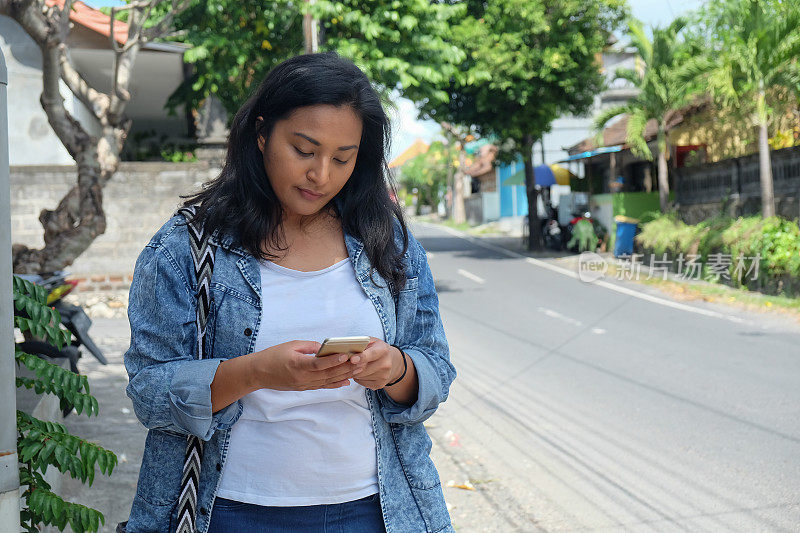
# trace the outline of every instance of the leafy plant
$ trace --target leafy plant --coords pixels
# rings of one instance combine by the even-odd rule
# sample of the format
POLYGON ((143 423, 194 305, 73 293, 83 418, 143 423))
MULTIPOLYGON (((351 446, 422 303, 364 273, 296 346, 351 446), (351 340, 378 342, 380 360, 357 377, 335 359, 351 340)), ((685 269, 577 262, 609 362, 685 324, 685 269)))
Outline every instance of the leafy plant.
POLYGON ((618 69, 615 73, 615 78, 627 80, 639 90, 638 94, 625 104, 606 109, 597 116, 594 122, 595 128, 599 131, 612 119, 623 114, 627 115, 626 140, 634 154, 652 160, 653 156, 646 137, 649 123, 655 121, 658 168, 658 183, 661 211, 666 212, 668 208, 669 189, 667 159, 668 155, 667 136, 668 125, 677 111, 691 102, 702 89, 687 73, 697 69, 696 63, 702 61, 703 57, 697 58, 696 44, 683 38, 682 32, 687 21, 679 17, 665 28, 652 27, 652 40, 635 18, 630 18, 628 33, 632 46, 636 49, 644 68, 638 69, 618 69))
POLYGON ((435 211, 446 186, 448 172, 447 165, 453 165, 451 151, 440 141, 434 141, 426 152, 415 157, 404 163, 400 168, 399 182, 408 192, 417 189, 419 196, 419 200, 417 204, 417 214, 420 214, 420 209, 423 204, 428 205, 435 211))
POLYGON ((726 105, 737 107, 750 116, 750 121, 758 130, 759 172, 761 184, 762 214, 765 219, 775 215, 773 184, 768 138, 768 127, 774 123, 777 102, 770 100, 770 88, 784 88, 786 92, 796 97, 800 86, 800 67, 796 59, 800 53, 800 34, 796 31, 800 22, 800 8, 796 2, 783 2, 779 0, 716 0, 708 4, 702 17, 708 30, 706 52, 710 58, 705 69, 708 73, 707 86, 713 96, 726 105))
MULTIPOLYGON (((75 533, 98 530, 100 524, 105 522, 104 515, 95 509, 64 500, 52 491, 44 476, 49 466, 91 485, 94 479, 96 466, 104 475, 110 475, 117 462, 116 454, 95 444, 70 434, 64 425, 55 422, 43 421, 17 410, 17 448, 20 465, 20 483, 26 487, 22 495, 25 501, 21 514, 21 525, 29 533, 38 532, 40 525, 53 525, 62 531, 68 524, 75 533)), ((19 366, 25 366, 35 377, 16 377, 17 388, 33 389, 37 394, 52 394, 59 398, 62 409, 74 409, 79 414, 98 415, 98 402, 90 393, 88 379, 52 363, 39 356, 15 349, 15 360, 19 366)), ((70 331, 62 328, 59 311, 47 306, 48 293, 45 288, 18 277, 13 276, 14 326, 24 333, 43 340, 61 349, 71 341, 70 331)))
POLYGON ((196 155, 191 151, 182 150, 178 148, 173 149, 165 149, 160 152, 161 156, 164 161, 177 163, 180 162, 193 162, 197 161, 196 155))
POLYGON ((595 251, 597 247, 599 239, 591 222, 586 219, 580 219, 575 225, 573 231, 573 236, 567 244, 567 248, 571 249, 577 245, 579 252, 590 251, 595 251))
POLYGON ((729 272, 732 283, 739 286, 750 286, 763 287, 786 278, 800 279, 800 227, 797 222, 778 217, 770 217, 765 219, 760 216, 740 217, 734 220, 722 214, 695 225, 688 225, 679 220, 675 214, 669 214, 654 219, 642 225, 642 232, 635 238, 643 247, 659 255, 665 253, 675 256, 679 254, 698 254, 702 263, 707 264, 710 255, 719 253, 730 255, 731 261, 729 272), (755 279, 742 279, 736 269, 742 259, 748 269, 754 258, 758 258, 759 276, 765 279, 767 283, 755 283, 755 279))
POLYGON ((651 250, 656 254, 688 252, 694 243, 703 237, 707 231, 702 227, 691 226, 684 223, 673 213, 669 213, 642 224, 642 229, 640 234, 636 236, 637 242, 647 249, 651 250))

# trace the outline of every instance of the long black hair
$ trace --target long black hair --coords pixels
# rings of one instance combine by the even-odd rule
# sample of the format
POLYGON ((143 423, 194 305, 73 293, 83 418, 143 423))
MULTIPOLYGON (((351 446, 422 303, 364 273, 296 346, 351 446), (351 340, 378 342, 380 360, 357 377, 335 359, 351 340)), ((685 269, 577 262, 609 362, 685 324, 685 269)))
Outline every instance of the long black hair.
POLYGON ((187 199, 183 205, 198 204, 195 219, 203 224, 205 231, 212 232, 217 228, 232 232, 249 253, 264 260, 275 258, 262 247, 265 239, 281 248, 280 223, 283 217, 283 208, 267 177, 257 139, 260 134, 268 144, 276 122, 288 117, 296 108, 319 104, 350 106, 363 121, 363 129, 354 169, 346 184, 327 207, 338 208, 344 230, 361 241, 374 270, 397 289, 404 285, 405 277, 402 257, 408 246, 408 233, 401 209, 389 196, 388 187, 393 186, 386 159, 390 144, 390 124, 377 92, 366 76, 352 61, 331 52, 295 56, 274 67, 236 114, 232 122, 228 140, 226 161, 219 176, 207 183, 200 192, 180 196, 187 199), (397 222, 402 233, 402 249, 395 245, 395 226, 397 222))

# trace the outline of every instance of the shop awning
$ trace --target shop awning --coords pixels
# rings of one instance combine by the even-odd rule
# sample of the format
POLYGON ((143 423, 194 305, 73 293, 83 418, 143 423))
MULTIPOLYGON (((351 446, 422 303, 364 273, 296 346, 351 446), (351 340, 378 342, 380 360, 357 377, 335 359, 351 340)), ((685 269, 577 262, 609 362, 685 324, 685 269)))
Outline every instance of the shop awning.
POLYGON ((558 162, 559 163, 578 160, 592 157, 596 155, 618 152, 622 150, 622 146, 612 146, 608 147, 604 147, 598 148, 594 150, 584 152, 570 156, 558 162))
MULTIPOLYGON (((551 165, 539 165, 534 168, 534 178, 537 185, 544 187, 548 187, 555 184, 562 185, 570 185, 570 176, 574 175, 567 169, 556 164, 551 165)), ((525 171, 523 166, 520 170, 511 175, 502 182, 503 186, 516 185, 525 185, 525 171)))

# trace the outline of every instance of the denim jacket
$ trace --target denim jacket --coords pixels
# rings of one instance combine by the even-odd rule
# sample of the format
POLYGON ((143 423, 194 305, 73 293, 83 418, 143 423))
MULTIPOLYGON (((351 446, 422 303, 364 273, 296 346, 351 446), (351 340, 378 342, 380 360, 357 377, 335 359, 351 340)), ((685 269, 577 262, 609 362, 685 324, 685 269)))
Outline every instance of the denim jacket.
MULTIPOLYGON (((127 391, 139 420, 148 430, 136 493, 127 526, 128 533, 174 531, 187 434, 198 435, 204 442, 197 511, 197 533, 206 533, 229 443, 230 429, 242 412, 242 400, 212 414, 210 386, 220 361, 253 352, 261 315, 261 292, 258 260, 246 251, 230 233, 213 232, 210 242, 216 246, 206 341, 207 360, 196 360, 196 284, 188 233, 182 215, 175 215, 160 228, 137 258, 130 292, 128 313, 131 329, 131 344, 124 357, 129 379, 127 391)), ((359 283, 374 304, 384 329, 386 342, 400 346, 413 361, 420 386, 415 404, 408 406, 393 401, 383 390, 366 390, 377 448, 378 480, 383 517, 388 533, 453 531, 438 473, 429 455, 432 443, 422 424, 446 398, 456 372, 449 360, 449 350, 438 309, 438 299, 424 249, 411 235, 404 261, 408 280, 396 296, 376 271, 370 275, 370 262, 359 240, 345 233, 345 243, 359 283)))

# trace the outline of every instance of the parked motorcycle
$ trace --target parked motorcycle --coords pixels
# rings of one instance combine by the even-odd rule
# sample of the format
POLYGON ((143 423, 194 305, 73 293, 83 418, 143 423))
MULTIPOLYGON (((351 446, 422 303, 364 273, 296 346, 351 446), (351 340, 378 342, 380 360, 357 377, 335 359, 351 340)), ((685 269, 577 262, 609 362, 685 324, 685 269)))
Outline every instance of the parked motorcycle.
MULTIPOLYGON (((54 307, 60 314, 61 322, 72 334, 71 343, 60 350, 55 346, 34 337, 27 330, 23 333, 25 340, 16 344, 17 348, 24 352, 53 359, 66 358, 69 362, 71 372, 80 373, 76 363, 81 356, 80 345, 84 346, 102 365, 109 364, 102 352, 89 335, 88 331, 92 323, 90 318, 80 306, 70 304, 63 301, 63 297, 73 290, 78 282, 74 280, 66 280, 67 271, 56 271, 39 275, 30 275, 16 274, 21 278, 44 287, 48 290, 47 305, 54 307)), ((68 415, 70 411, 64 411, 64 416, 68 415)))
POLYGON ((558 222, 557 218, 550 218, 542 222, 542 226, 543 240, 545 247, 557 251, 563 250, 564 245, 563 236, 561 227, 558 222))
MULTIPOLYGON (((542 241, 545 247, 554 250, 559 251, 564 248, 564 244, 562 232, 562 228, 558 221, 558 214, 557 209, 548 203, 546 207, 547 211, 547 217, 541 220, 541 225, 542 241)), ((523 219, 522 232, 522 240, 524 248, 528 246, 529 220, 529 215, 525 215, 523 219)))

